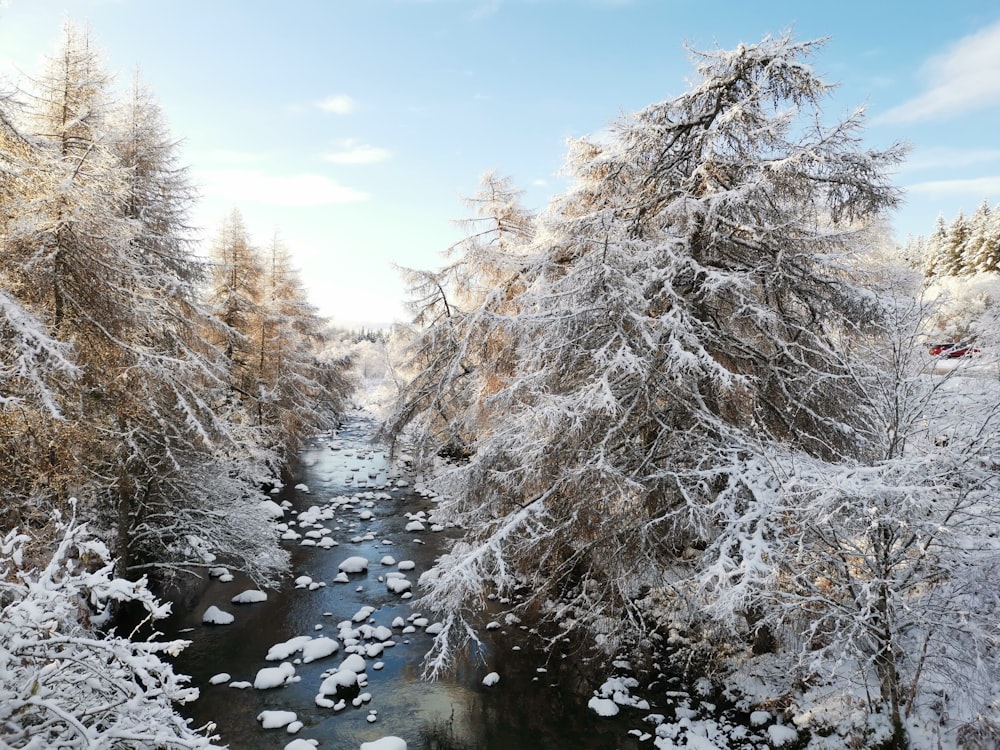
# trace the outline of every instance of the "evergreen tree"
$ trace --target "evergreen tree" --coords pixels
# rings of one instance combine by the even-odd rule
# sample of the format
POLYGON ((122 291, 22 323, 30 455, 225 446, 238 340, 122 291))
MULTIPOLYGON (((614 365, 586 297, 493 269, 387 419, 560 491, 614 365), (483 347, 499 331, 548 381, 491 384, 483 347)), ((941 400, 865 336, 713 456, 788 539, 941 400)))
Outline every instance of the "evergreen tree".
POLYGON ((945 256, 945 250, 948 234, 948 226, 943 214, 938 214, 933 232, 927 240, 927 262, 925 268, 925 275, 932 278, 946 274, 947 260, 945 256))
POLYGON ((971 234, 971 226, 969 220, 961 210, 948 227, 947 232, 941 251, 941 259, 939 265, 939 275, 958 276, 965 272, 967 247, 971 234))
POLYGON ((968 262, 972 273, 1000 273, 1000 210, 996 208, 991 210, 987 209, 986 215, 981 222, 982 226, 977 226, 978 245, 970 255, 968 262))
POLYGON ((979 272, 979 258, 987 252, 984 246, 988 241, 987 234, 991 221, 991 209, 985 198, 982 202, 968 219, 968 235, 962 250, 961 275, 971 275, 979 272))

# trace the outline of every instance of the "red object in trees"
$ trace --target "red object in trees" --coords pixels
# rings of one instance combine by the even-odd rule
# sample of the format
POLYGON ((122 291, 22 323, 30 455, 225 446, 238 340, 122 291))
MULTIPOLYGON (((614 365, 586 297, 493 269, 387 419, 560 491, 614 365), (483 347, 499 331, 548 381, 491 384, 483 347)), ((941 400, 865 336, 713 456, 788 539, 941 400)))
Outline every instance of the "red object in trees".
POLYGON ((980 350, 967 343, 936 343, 927 345, 930 356, 937 356, 949 358, 957 358, 980 353, 980 350))

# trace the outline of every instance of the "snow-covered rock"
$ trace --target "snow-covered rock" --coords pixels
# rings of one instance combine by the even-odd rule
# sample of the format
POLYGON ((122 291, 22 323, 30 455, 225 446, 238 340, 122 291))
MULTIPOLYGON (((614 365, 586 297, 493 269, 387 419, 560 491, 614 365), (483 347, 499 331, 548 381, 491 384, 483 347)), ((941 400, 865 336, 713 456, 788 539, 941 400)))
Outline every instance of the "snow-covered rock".
POLYGON ((402 593, 408 591, 412 588, 412 582, 402 577, 388 577, 386 580, 386 586, 389 591, 393 593, 402 593))
POLYGON ((311 636, 298 636, 285 641, 271 646, 265 658, 268 661, 282 661, 290 658, 292 654, 302 649, 305 644, 313 639, 311 636))
POLYGON ((497 684, 501 678, 497 672, 491 672, 483 678, 482 683, 485 686, 490 687, 497 684))
POLYGON ((233 615, 220 609, 213 605, 208 608, 203 615, 202 622, 206 624, 219 625, 227 625, 232 623, 236 619, 233 615))
POLYGON ((290 711, 266 710, 257 715, 257 719, 261 724, 263 729, 279 728, 284 727, 296 721, 297 717, 295 713, 290 711))
POLYGON ((370 742, 361 743, 360 750, 407 750, 407 743, 400 738, 393 736, 389 736, 370 742))
POLYGON ((259 670, 255 678, 253 685, 254 689, 271 689, 280 687, 293 681, 295 674, 295 668, 289 662, 284 662, 277 667, 263 668, 259 670))
POLYGON ((773 724, 767 729, 771 744, 775 747, 780 747, 798 740, 798 733, 795 728, 787 725, 777 724, 773 724))
POLYGON ((303 645, 302 650, 302 663, 308 663, 329 656, 336 652, 339 648, 339 643, 335 640, 328 637, 322 637, 313 639, 303 645))
POLYGON ((612 699, 600 698, 595 696, 590 699, 588 703, 588 707, 600 716, 605 717, 609 717, 617 715, 620 710, 618 705, 612 699))
POLYGON ((266 592, 259 590, 247 590, 231 598, 231 602, 237 604, 257 603, 266 601, 268 597, 266 592))
POLYGON ((361 573, 367 571, 369 562, 367 558, 360 556, 353 556, 346 559, 339 564, 338 568, 341 572, 348 573, 361 573))
POLYGON ((258 506, 264 516, 271 519, 276 520, 284 517, 284 509, 277 503, 272 500, 264 500, 259 503, 258 506))

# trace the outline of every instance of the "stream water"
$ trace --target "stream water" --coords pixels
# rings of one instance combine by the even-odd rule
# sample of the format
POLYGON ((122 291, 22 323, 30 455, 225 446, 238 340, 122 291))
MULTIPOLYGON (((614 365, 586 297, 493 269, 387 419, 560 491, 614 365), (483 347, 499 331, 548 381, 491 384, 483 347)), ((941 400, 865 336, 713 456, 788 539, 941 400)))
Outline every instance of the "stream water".
POLYGON ((405 528, 433 510, 434 499, 412 488, 412 478, 395 473, 384 450, 369 443, 373 423, 358 412, 335 434, 317 441, 302 452, 300 482, 309 489, 286 488, 280 497, 292 503, 284 521, 303 538, 286 541, 293 556, 289 583, 258 604, 233 604, 231 598, 253 587, 247 580, 211 580, 194 600, 183 605, 161 628, 167 636, 188 638, 192 644, 176 659, 175 670, 191 676, 202 697, 182 709, 197 726, 213 721, 221 742, 234 750, 281 749, 296 738, 317 740, 319 749, 356 750, 363 743, 392 735, 406 740, 409 750, 435 749, 502 750, 546 749, 603 750, 638 747, 627 733, 638 717, 600 718, 586 706, 591 687, 582 680, 571 656, 546 657, 519 626, 484 633, 485 651, 459 659, 454 672, 432 683, 421 679, 422 661, 432 642, 411 603, 418 598, 417 579, 434 561, 445 538, 459 531, 405 528), (370 625, 391 627, 393 632, 382 653, 367 660, 367 685, 361 688, 371 700, 339 710, 317 706, 316 697, 324 675, 347 657, 348 643, 326 658, 295 665, 297 681, 275 689, 238 688, 239 683, 253 683, 258 670, 279 664, 264 658, 272 646, 298 636, 339 638, 339 623, 353 618, 364 607, 375 608, 363 620, 370 625), (292 711, 303 726, 294 736, 283 728, 263 729, 257 717, 264 711, 292 711), (369 560, 368 572, 351 574, 347 583, 335 581, 340 563, 353 555, 369 560), (417 592, 411 600, 387 589, 385 575, 402 571, 417 592), (230 625, 203 625, 201 616, 213 604, 236 618, 230 625), (323 518, 314 526, 292 523, 295 514, 313 508, 323 518), (499 683, 486 688, 482 678, 493 670, 500 675, 499 683), (297 587, 291 582, 306 575, 315 585, 297 587), (231 677, 215 685, 210 678, 223 672, 231 677), (399 570, 399 561, 412 561, 413 569, 399 570), (311 529, 315 545, 301 544, 311 529), (405 633, 397 618, 411 625, 405 633), (382 563, 390 555, 397 563, 382 563))

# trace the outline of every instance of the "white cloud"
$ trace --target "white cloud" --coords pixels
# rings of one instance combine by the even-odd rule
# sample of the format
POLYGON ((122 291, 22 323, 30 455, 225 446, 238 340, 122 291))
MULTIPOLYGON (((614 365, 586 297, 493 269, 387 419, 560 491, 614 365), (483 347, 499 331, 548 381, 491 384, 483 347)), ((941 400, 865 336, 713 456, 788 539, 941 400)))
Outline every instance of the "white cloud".
POLYGON ((875 118, 876 123, 906 123, 947 118, 1000 104, 1000 21, 991 26, 961 39, 949 50, 928 60, 922 67, 928 85, 924 92, 875 118))
POLYGON ((916 150, 905 162, 901 171, 913 171, 931 169, 976 166, 1000 160, 1000 149, 966 149, 943 147, 916 150))
POLYGON ((286 175, 272 175, 253 170, 227 169, 204 172, 198 175, 205 193, 221 197, 235 203, 248 202, 285 206, 308 207, 363 201, 369 199, 369 194, 342 185, 324 176, 310 174, 286 175))
POLYGON ((385 161, 391 158, 391 152, 387 149, 357 142, 353 140, 346 140, 339 144, 340 148, 336 151, 324 154, 322 158, 327 161, 339 164, 370 164, 385 161))
POLYGON ((339 94, 329 96, 324 99, 317 102, 316 105, 323 111, 341 115, 350 114, 356 110, 356 103, 354 99, 347 95, 339 94))
POLYGON ((926 181, 905 186, 907 192, 935 195, 967 195, 980 198, 985 195, 1000 195, 1000 176, 991 176, 978 178, 926 181))

